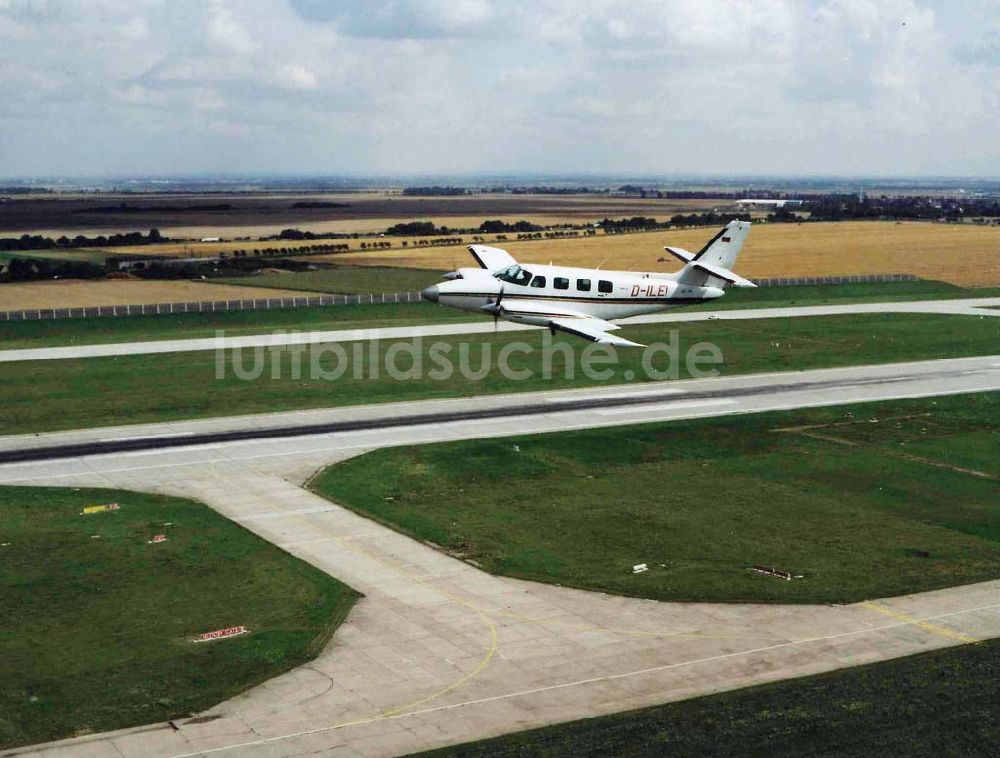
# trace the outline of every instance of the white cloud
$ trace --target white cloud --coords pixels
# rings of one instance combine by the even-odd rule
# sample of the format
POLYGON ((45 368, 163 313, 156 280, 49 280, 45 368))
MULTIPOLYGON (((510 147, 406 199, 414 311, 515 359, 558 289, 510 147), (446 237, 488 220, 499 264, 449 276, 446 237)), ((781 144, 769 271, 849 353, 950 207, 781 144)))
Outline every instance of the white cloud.
POLYGON ((488 0, 427 0, 424 6, 425 13, 430 17, 431 23, 455 31, 470 28, 475 28, 494 20, 494 8, 488 0))
POLYGON ((280 63, 275 72, 274 80, 279 86, 294 90, 315 90, 318 86, 317 76, 305 66, 293 63, 280 63))
POLYGON ((219 48, 223 51, 239 55, 244 55, 252 51, 254 46, 250 33, 236 18, 230 8, 220 2, 216 1, 211 4, 207 14, 205 31, 210 45, 219 48))
POLYGON ((0 172, 35 173, 189 171, 194 169, 344 171, 735 172, 1000 173, 1000 146, 993 133, 1000 116, 1000 67, 996 53, 996 16, 970 0, 732 0, 290 0, 289 5, 266 0, 0 0, 0 172))
POLYGON ((138 41, 148 39, 150 32, 149 26, 144 18, 137 16, 133 16, 120 26, 120 32, 125 38, 138 41))

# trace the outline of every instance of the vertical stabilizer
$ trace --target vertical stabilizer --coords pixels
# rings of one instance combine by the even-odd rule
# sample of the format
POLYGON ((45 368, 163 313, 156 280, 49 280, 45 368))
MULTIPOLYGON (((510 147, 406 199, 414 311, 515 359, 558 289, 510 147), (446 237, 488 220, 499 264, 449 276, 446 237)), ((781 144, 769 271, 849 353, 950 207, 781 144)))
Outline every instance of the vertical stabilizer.
POLYGON ((750 229, 750 222, 734 220, 728 224, 696 254, 694 261, 699 261, 708 265, 731 269, 735 263, 750 229))
POLYGON ((750 222, 734 220, 728 224, 700 250, 682 270, 678 277, 678 281, 695 286, 720 286, 726 283, 742 286, 756 286, 747 280, 733 273, 731 269, 735 263, 750 229, 750 222))

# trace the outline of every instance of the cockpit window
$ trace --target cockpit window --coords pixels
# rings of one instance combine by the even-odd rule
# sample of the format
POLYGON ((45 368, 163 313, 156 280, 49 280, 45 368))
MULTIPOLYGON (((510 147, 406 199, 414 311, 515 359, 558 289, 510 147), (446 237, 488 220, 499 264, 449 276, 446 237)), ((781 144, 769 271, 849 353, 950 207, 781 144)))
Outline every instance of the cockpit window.
POLYGON ((494 276, 502 281, 518 285, 525 285, 532 279, 532 274, 518 265, 514 264, 494 274, 494 276))

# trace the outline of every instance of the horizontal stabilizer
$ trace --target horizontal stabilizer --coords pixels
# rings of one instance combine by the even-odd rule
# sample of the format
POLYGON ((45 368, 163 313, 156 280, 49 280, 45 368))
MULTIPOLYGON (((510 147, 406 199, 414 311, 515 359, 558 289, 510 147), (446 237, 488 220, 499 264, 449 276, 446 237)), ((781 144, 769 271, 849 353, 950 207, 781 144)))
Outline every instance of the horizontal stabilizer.
POLYGON ((677 247, 665 246, 664 250, 670 253, 685 263, 690 263, 696 255, 686 250, 677 247))
POLYGON ((758 286, 753 282, 738 275, 728 269, 722 267, 701 262, 702 261, 696 261, 691 264, 693 268, 700 270, 712 276, 726 281, 737 287, 745 287, 754 288, 758 286))

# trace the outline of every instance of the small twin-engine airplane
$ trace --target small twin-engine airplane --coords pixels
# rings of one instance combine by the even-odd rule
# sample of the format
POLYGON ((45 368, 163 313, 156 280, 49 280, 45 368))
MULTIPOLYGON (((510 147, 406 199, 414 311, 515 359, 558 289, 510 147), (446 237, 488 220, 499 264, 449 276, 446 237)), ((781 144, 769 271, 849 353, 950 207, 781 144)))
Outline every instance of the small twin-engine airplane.
POLYGON ((470 245, 469 250, 481 268, 461 268, 444 276, 448 281, 425 288, 421 294, 424 299, 454 308, 492 315, 495 321, 501 319, 566 332, 601 344, 636 347, 643 345, 607 333, 621 327, 610 321, 715 299, 724 295, 724 286, 753 287, 757 285, 731 271, 750 228, 750 222, 733 221, 724 227, 696 255, 680 248, 667 246, 663 248, 686 264, 675 273, 652 273, 613 271, 533 264, 519 265, 506 250, 482 245, 470 245))

